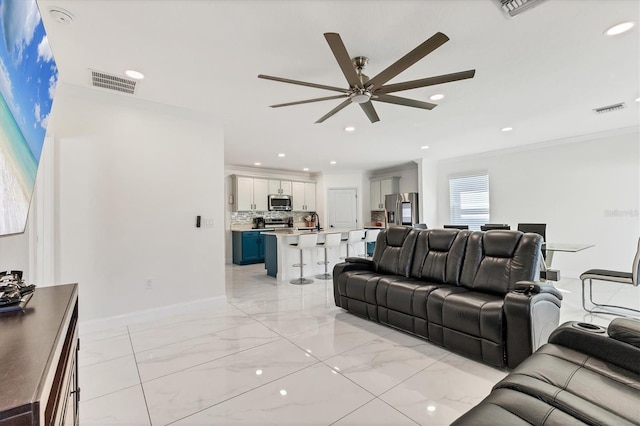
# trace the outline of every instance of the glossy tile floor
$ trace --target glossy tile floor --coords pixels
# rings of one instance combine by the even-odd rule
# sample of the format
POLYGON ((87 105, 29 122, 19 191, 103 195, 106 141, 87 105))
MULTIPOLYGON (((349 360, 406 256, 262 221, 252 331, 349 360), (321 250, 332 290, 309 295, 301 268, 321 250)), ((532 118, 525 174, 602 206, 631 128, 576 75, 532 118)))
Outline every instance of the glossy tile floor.
MULTIPOLYGON (((332 282, 318 280, 306 286, 278 285, 265 274, 263 264, 244 266, 226 265, 227 305, 214 311, 202 311, 82 336, 79 360, 81 395, 80 415, 81 425, 322 425, 447 425, 485 397, 493 385, 508 373, 451 353, 423 340, 356 317, 334 306, 332 282)), ((577 320, 607 325, 613 316, 585 314, 580 305, 580 281, 568 279, 557 283, 565 294, 560 321, 577 320)), ((596 295, 600 298, 623 303, 639 300, 637 288, 601 285, 607 292, 596 295)))

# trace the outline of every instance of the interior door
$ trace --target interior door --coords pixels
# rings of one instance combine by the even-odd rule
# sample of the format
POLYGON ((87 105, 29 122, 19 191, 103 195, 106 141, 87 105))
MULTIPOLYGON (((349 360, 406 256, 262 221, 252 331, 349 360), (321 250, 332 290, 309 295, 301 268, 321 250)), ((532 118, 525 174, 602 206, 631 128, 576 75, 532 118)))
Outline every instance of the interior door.
POLYGON ((329 228, 345 230, 358 229, 357 216, 357 190, 354 188, 348 188, 346 189, 329 189, 328 205, 327 206, 329 228))

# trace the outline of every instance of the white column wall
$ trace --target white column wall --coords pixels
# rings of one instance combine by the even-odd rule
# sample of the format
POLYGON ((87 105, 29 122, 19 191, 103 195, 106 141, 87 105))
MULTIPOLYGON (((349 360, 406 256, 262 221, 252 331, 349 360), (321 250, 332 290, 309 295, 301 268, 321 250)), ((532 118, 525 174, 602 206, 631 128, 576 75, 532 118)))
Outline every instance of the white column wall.
POLYGON ((57 283, 79 282, 80 322, 93 321, 212 298, 224 298, 224 189, 223 168, 224 148, 222 126, 211 123, 211 118, 181 110, 88 89, 60 86, 54 106, 56 136, 56 241, 55 266, 57 283), (213 220, 212 228, 195 228, 196 215, 213 220), (153 289, 146 289, 146 281, 151 279, 153 289))
POLYGON ((519 222, 534 222, 547 223, 547 241, 561 243, 593 243, 595 247, 579 253, 556 253, 553 267, 560 269, 564 276, 575 277, 590 268, 630 271, 640 232, 639 222, 640 164, 640 136, 637 129, 626 129, 604 135, 594 135, 577 140, 550 142, 524 150, 480 155, 438 162, 438 226, 449 222, 448 175, 483 169, 489 171, 491 223, 509 223, 513 230, 519 222))

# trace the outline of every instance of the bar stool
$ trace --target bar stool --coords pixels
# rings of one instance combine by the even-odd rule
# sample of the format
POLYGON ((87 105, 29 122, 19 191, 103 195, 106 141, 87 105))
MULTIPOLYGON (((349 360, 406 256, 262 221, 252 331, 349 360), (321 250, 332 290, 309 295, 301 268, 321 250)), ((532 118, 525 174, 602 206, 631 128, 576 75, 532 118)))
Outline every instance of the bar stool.
POLYGON ((365 236, 363 240, 365 245, 365 253, 363 253, 363 257, 369 257, 368 254, 368 243, 375 243, 380 232, 380 229, 369 229, 365 231, 365 236))
POLYGON ((330 234, 326 234, 324 243, 318 243, 316 247, 324 248, 324 260, 316 262, 319 265, 324 264, 324 273, 316 275, 315 278, 324 280, 328 280, 332 279, 332 274, 328 272, 328 264, 330 263, 328 259, 328 248, 340 246, 341 240, 341 233, 332 233, 330 234))
POLYGON ((300 267, 300 277, 296 279, 290 280, 290 284, 308 284, 313 283, 313 280, 304 278, 303 266, 305 265, 303 262, 303 253, 304 249, 308 249, 316 247, 317 241, 317 234, 313 233, 308 234, 303 234, 298 236, 298 240, 297 244, 290 244, 291 248, 296 248, 300 250, 300 263, 291 265, 295 267, 300 267))
POLYGON ((349 257, 349 246, 352 244, 363 242, 364 237, 365 235, 365 231, 363 230, 352 230, 348 232, 348 236, 347 239, 341 240, 342 242, 346 243, 346 257, 341 257, 341 259, 346 259, 344 258, 349 257))

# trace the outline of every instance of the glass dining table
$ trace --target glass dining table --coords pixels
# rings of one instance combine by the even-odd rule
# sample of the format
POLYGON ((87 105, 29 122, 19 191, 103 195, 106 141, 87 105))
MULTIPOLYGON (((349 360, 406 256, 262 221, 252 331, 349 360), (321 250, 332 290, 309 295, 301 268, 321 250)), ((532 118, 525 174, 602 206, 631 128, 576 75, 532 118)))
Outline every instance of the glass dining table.
POLYGON ((548 242, 542 244, 542 250, 545 254, 545 258, 544 261, 546 269, 551 268, 554 255, 554 253, 558 252, 562 252, 575 253, 590 248, 594 246, 594 244, 584 244, 562 243, 556 243, 548 242))

